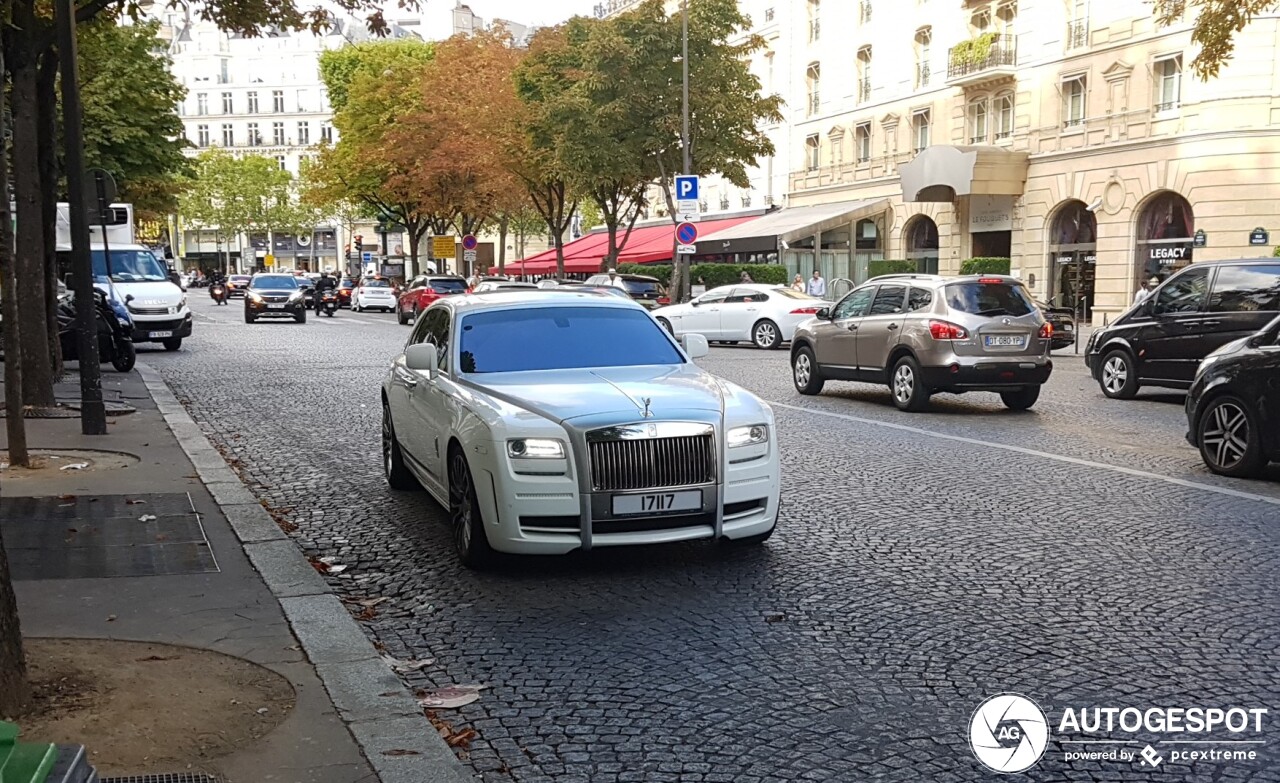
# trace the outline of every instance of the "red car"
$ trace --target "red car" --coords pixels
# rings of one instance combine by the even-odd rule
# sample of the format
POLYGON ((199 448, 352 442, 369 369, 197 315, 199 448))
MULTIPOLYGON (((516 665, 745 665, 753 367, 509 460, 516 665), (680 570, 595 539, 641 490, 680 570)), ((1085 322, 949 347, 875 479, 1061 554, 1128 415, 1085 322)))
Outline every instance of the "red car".
POLYGON ((415 322, 420 312, 442 297, 452 295, 467 293, 467 281, 460 276, 438 275, 420 275, 412 280, 398 296, 397 319, 400 324, 415 322))
POLYGON ((337 292, 339 299, 339 307, 350 307, 350 302, 351 294, 353 290, 357 285, 357 281, 349 277, 343 277, 340 281, 337 287, 337 292))

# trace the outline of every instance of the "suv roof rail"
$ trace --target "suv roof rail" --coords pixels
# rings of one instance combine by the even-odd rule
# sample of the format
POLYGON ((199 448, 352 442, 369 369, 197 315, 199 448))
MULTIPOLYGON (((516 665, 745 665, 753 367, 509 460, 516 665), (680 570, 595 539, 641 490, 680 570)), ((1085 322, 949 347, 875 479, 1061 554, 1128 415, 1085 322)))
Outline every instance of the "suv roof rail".
POLYGON ((919 273, 890 273, 869 278, 867 282, 871 282, 876 280, 893 279, 925 279, 929 280, 940 279, 942 275, 919 273))

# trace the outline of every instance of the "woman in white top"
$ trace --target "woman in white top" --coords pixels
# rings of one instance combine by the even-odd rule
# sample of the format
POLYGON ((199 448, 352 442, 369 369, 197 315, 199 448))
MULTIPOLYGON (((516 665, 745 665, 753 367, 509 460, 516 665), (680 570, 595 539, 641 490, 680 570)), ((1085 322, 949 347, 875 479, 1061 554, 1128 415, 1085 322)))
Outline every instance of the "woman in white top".
POLYGON ((796 274, 790 287, 793 290, 801 293, 805 292, 805 284, 803 278, 800 274, 796 274))

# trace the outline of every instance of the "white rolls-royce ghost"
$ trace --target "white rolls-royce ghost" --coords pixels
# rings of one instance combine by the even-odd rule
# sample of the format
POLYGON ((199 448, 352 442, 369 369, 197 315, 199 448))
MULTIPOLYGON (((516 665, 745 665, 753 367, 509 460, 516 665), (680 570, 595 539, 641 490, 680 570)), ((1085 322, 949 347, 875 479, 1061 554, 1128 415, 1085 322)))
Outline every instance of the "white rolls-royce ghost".
POLYGON ((690 334, 679 343, 638 304, 594 292, 536 290, 442 298, 423 313, 383 383, 382 453, 387 480, 395 490, 424 489, 448 510, 454 544, 464 565, 481 567, 494 553, 559 554, 598 547, 718 538, 750 543, 764 542, 773 532, 779 512, 780 469, 773 410, 759 398, 738 386, 704 372, 691 361, 707 353, 706 338, 690 334))

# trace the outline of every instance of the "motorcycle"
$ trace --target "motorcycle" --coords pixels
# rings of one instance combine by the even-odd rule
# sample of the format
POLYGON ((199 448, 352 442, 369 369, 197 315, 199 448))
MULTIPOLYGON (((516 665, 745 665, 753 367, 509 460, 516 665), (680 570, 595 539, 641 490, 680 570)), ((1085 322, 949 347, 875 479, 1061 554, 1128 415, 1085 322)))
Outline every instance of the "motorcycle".
MULTIPOLYGON (((95 316, 99 350, 99 362, 110 362, 118 372, 129 372, 136 364, 136 350, 132 340, 133 322, 128 316, 119 314, 108 302, 105 293, 95 289, 95 316)), ((79 326, 73 293, 60 298, 57 315, 61 348, 64 358, 68 360, 79 360, 79 326)))
POLYGON ((210 297, 219 305, 226 304, 229 296, 225 284, 220 282, 215 282, 210 288, 210 297))
POLYGON ((320 300, 320 308, 322 313, 330 317, 334 316, 339 307, 339 297, 335 289, 329 288, 322 292, 320 300))

